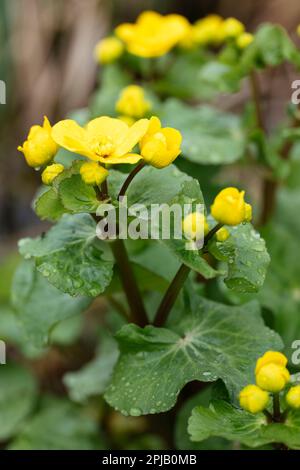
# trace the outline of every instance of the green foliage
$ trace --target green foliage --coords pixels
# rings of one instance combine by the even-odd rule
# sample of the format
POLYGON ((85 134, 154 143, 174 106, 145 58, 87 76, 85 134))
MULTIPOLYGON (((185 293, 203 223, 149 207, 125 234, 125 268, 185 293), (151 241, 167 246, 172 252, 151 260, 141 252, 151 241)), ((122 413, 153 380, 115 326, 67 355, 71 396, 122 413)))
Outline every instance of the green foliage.
POLYGON ((113 262, 109 259, 105 259, 101 243, 96 236, 96 223, 90 215, 86 214, 80 215, 65 215, 58 224, 49 231, 46 235, 34 240, 30 239, 21 240, 20 245, 20 252, 27 259, 34 258, 38 271, 52 284, 58 289, 73 296, 84 295, 95 297, 102 293, 109 284, 111 280, 113 272, 113 262))
POLYGON ((53 286, 41 275, 37 271, 32 261, 24 261, 19 267, 16 272, 12 287, 12 302, 21 323, 29 340, 38 347, 45 346, 49 340, 49 334, 55 325, 62 321, 74 315, 78 315, 88 307, 91 301, 89 298, 79 297, 73 298, 68 295, 61 292, 53 286))
POLYGON ((188 429, 192 440, 197 442, 202 441, 212 436, 222 437, 223 438, 240 442, 250 447, 257 447, 272 443, 282 443, 292 449, 300 449, 300 415, 299 411, 290 411, 285 422, 286 423, 277 423, 267 424, 267 418, 261 413, 254 415, 235 407, 229 403, 219 400, 211 402, 209 409, 201 406, 195 408, 189 421, 189 425, 188 429))
POLYGON ((242 387, 253 380, 252 375, 256 359, 267 349, 281 349, 282 345, 281 341, 275 333, 265 327, 261 318, 258 305, 251 303, 241 307, 229 307, 199 298, 197 302, 197 309, 187 313, 178 321, 169 323, 166 328, 155 328, 151 326, 141 329, 134 325, 124 326, 116 335, 120 350, 120 357, 114 372, 112 381, 104 397, 111 406, 125 414, 135 416, 163 412, 173 407, 180 391, 186 383, 195 380, 210 382, 222 378, 234 400, 242 387))
POLYGON ((233 114, 222 112, 209 106, 191 107, 175 99, 168 99, 161 108, 160 113, 160 117, 165 124, 180 130, 183 135, 183 142, 182 149, 184 157, 196 163, 209 165, 226 164, 232 163, 242 158, 244 154, 246 146, 246 137, 239 118, 233 114))
POLYGON ((33 408, 37 395, 37 385, 32 375, 25 369, 19 366, 8 364, 4 366, 1 366, 0 383, 0 419, 1 423, 0 436, 0 442, 4 442, 16 434, 21 428, 25 420, 33 408))

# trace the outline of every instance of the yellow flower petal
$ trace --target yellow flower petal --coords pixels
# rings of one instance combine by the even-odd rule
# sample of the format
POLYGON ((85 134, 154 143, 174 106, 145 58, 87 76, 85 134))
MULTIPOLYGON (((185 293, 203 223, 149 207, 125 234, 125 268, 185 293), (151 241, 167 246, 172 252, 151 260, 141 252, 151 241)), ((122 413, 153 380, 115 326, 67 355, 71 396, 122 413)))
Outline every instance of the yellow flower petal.
POLYGON ((118 145, 114 154, 115 157, 119 157, 126 154, 131 152, 131 151, 141 140, 147 131, 149 124, 149 119, 141 119, 133 124, 130 128, 127 125, 127 133, 122 143, 118 145))
POLYGON ((109 137, 113 141, 114 145, 118 145, 118 144, 123 142, 126 137, 129 128, 127 124, 122 121, 118 119, 105 116, 102 116, 91 121, 87 124, 86 129, 88 137, 88 140, 93 141, 93 140, 98 141, 102 136, 109 137))
POLYGON ((91 150, 88 143, 87 134, 86 130, 80 126, 73 120, 64 120, 56 124, 52 129, 52 137, 57 144, 66 149, 72 152, 74 152, 87 157, 94 160, 97 160, 97 157, 91 150))
POLYGON ((104 158, 100 157, 99 160, 100 162, 108 164, 135 164, 139 162, 142 158, 141 155, 133 153, 128 153, 119 157, 114 156, 110 157, 106 157, 104 158))

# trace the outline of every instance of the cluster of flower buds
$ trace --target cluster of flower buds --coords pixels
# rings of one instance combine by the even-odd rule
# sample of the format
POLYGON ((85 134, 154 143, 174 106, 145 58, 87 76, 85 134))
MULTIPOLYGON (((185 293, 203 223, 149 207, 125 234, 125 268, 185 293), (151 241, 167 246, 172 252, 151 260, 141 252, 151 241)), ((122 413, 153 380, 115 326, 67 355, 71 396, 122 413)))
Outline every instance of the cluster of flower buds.
MULTIPOLYGON (((247 385, 240 393, 240 406, 244 409, 252 413, 257 413, 265 410, 268 406, 270 399, 270 393, 274 395, 278 394, 284 390, 290 381, 290 374, 287 368, 287 363, 288 361, 285 355, 279 352, 273 351, 268 351, 261 357, 257 361, 255 370, 256 384, 247 385)), ((300 384, 289 388, 288 392, 286 393, 285 400, 288 406, 296 409, 300 409, 300 384)))

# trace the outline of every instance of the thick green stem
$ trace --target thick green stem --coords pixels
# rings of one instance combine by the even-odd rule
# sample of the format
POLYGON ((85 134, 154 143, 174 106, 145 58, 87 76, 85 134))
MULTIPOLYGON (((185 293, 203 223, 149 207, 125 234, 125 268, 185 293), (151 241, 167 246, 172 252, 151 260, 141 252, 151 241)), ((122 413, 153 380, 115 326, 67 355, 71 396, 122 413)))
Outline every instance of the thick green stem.
POLYGON ((129 175, 125 181, 120 191, 118 198, 119 199, 122 197, 124 197, 130 184, 137 174, 144 168, 145 164, 145 162, 143 161, 138 165, 137 165, 134 169, 129 175))
MULTIPOLYGON (((260 221, 259 225, 265 225, 273 214, 276 204, 277 182, 270 177, 266 176, 263 182, 263 187, 262 191, 263 195, 262 200, 262 208, 260 217, 260 221)), ((261 104, 261 93, 259 84, 258 77, 255 71, 252 71, 250 75, 250 83, 256 114, 257 125, 266 136, 267 134, 267 130, 264 121, 263 112, 261 104)))
POLYGON ((274 422, 280 422, 281 420, 280 402, 280 398, 278 393, 275 393, 273 396, 273 418, 274 422))
POLYGON ((180 291, 184 284, 191 270, 187 265, 182 264, 170 285, 160 305, 155 317, 154 324, 156 327, 160 327, 164 325, 173 306, 178 296, 180 291))
MULTIPOLYGON (((163 298, 163 299, 157 311, 153 325, 159 328, 165 324, 171 310, 174 305, 181 290, 191 270, 192 269, 184 264, 182 264, 175 276, 163 298)), ((215 234, 222 228, 223 224, 217 224, 205 237, 204 241, 203 250, 207 245, 208 243, 215 234)))
POLYGON ((130 309, 130 321, 131 321, 141 327, 148 325, 148 320, 140 292, 137 284, 135 278, 128 256, 123 240, 117 239, 111 243, 112 250, 119 269, 121 279, 124 289, 125 293, 130 309))

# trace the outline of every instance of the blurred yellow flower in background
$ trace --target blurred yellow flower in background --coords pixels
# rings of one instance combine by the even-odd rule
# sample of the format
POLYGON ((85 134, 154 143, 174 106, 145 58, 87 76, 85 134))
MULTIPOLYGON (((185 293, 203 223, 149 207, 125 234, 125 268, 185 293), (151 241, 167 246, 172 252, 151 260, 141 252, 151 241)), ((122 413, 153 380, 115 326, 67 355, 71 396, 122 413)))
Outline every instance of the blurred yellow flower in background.
POLYGON ((291 387, 288 392, 286 396, 286 400, 288 405, 295 409, 300 409, 300 385, 296 385, 298 386, 291 387))
POLYGON ((147 163, 157 168, 163 168, 169 165, 178 157, 181 152, 182 135, 178 130, 171 128, 162 128, 160 120, 156 117, 152 117, 147 132, 140 142, 141 155, 147 163))
POLYGON ((51 136, 52 129, 49 121, 47 117, 44 117, 44 121, 43 126, 36 125, 31 127, 27 140, 24 142, 23 146, 19 146, 18 150, 24 154, 27 163, 30 167, 37 168, 43 165, 47 164, 52 161, 58 150, 58 146, 51 136))
POLYGON ((242 22, 241 22, 235 18, 230 17, 225 20, 224 21, 222 27, 224 33, 224 37, 227 38, 236 38, 240 36, 245 31, 245 27, 242 22))
POLYGON ((130 85, 123 89, 121 92, 119 99, 116 104, 116 111, 122 115, 128 116, 137 119, 144 117, 151 109, 151 105, 150 101, 147 101, 145 97, 145 93, 143 88, 137 85, 130 85))
POLYGON ((245 49, 246 48, 254 41, 254 37, 251 33, 245 32, 243 33, 237 37, 236 42, 237 46, 241 49, 245 49))
POLYGON ((122 24, 116 28, 115 33, 126 45, 129 52, 135 55, 147 58, 162 56, 168 52, 182 40, 186 35, 190 26, 188 20, 182 16, 177 14, 172 14, 164 16, 152 11, 145 11, 139 16, 135 24, 127 23, 122 24))
POLYGON ((193 27, 194 31, 194 40, 198 45, 218 44, 224 40, 224 36, 222 26, 224 21, 222 17, 218 15, 209 15, 204 18, 197 21, 193 27))
POLYGON ((102 64, 107 64, 113 62, 119 58, 123 54, 124 48, 124 44, 117 38, 112 36, 103 39, 96 45, 94 53, 96 61, 102 64))
POLYGON ((72 120, 67 120, 61 121, 54 126, 52 130, 52 136, 56 143, 66 149, 84 156, 93 161, 109 164, 119 164, 123 163, 134 164, 138 162, 142 157, 138 154, 132 153, 133 148, 137 145, 147 132, 149 124, 149 119, 142 119, 136 122, 130 127, 124 122, 119 119, 103 116, 90 121, 85 127, 82 127, 72 120))

